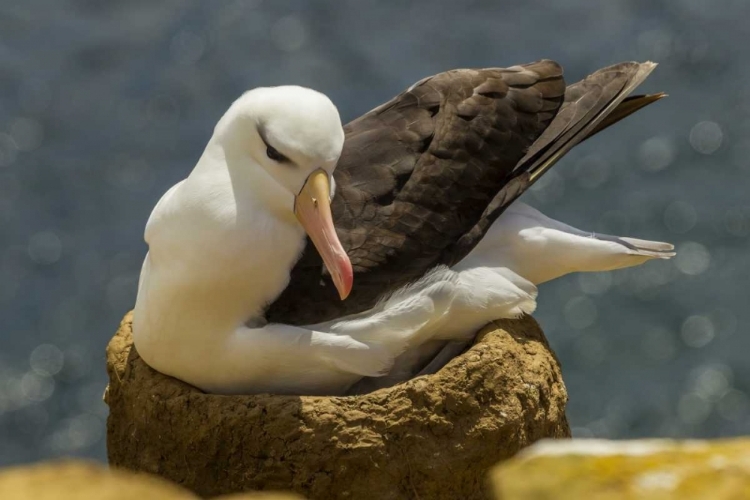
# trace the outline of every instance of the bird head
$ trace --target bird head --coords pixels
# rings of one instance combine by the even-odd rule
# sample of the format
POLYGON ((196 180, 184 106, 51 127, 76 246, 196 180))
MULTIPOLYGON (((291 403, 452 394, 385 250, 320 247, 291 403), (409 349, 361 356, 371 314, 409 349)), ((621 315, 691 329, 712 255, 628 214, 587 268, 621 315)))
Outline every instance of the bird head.
POLYGON ((300 225, 310 238, 325 263, 342 300, 348 296, 352 288, 353 274, 351 263, 335 231, 330 204, 336 187, 332 176, 343 147, 344 133, 337 109, 325 95, 310 89, 296 86, 256 88, 247 92, 234 103, 217 125, 214 136, 223 146, 232 175, 250 184, 269 210, 281 218, 300 225))

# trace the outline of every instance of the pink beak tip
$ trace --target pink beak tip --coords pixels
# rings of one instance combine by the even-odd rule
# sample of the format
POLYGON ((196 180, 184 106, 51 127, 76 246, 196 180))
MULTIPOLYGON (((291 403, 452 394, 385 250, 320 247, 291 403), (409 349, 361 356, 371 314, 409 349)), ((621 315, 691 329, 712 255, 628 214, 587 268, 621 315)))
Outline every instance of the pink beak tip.
POLYGON ((353 270, 351 265, 348 261, 346 265, 342 266, 341 273, 341 287, 339 290, 339 294, 342 301, 346 299, 350 294, 353 287, 353 270))

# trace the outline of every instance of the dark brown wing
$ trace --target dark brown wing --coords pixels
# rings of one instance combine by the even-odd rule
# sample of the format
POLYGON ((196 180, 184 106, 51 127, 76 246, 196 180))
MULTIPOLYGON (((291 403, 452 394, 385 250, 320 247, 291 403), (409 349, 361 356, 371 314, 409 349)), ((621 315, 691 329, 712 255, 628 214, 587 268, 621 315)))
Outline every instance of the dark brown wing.
POLYGON ((422 80, 397 97, 345 126, 346 138, 342 155, 334 175, 337 187, 332 208, 338 235, 352 262, 355 273, 353 291, 346 301, 340 301, 314 247, 308 244, 302 257, 293 270, 289 286, 266 312, 267 320, 296 324, 308 324, 369 308, 384 294, 420 277, 438 264, 444 251, 474 226, 519 160, 551 122, 563 102, 565 87, 561 67, 553 61, 540 62, 505 69, 453 70, 422 80))
POLYGON ((503 187, 488 206, 474 227, 447 249, 441 260, 445 265, 453 265, 462 259, 481 239, 494 221, 500 216, 507 206, 516 199, 575 145, 649 104, 665 96, 661 94, 627 97, 653 70, 657 64, 649 63, 624 62, 600 69, 583 80, 569 86, 566 90, 564 103, 550 125, 519 161, 503 187))
POLYGON ((356 270, 351 296, 342 303, 314 247, 310 243, 292 272, 289 286, 266 311, 268 321, 295 324, 310 324, 369 309, 380 297, 418 278, 437 265, 456 263, 473 248, 506 206, 572 146, 606 126, 603 120, 645 76, 633 84, 635 70, 626 64, 622 69, 605 68, 566 90, 560 66, 550 60, 505 69, 453 70, 421 81, 397 97, 347 125, 344 150, 334 175, 338 187, 332 206, 338 234, 356 270))

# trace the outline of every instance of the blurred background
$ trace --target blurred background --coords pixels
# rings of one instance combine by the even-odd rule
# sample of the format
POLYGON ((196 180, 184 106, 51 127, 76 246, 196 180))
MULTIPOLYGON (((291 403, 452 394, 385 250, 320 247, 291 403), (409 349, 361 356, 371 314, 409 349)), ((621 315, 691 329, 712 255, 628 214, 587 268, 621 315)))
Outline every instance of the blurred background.
POLYGON ((221 114, 244 90, 262 85, 301 84, 325 92, 338 105, 345 123, 383 102, 424 76, 459 67, 507 66, 549 57, 563 63, 569 83, 619 60, 655 60, 661 64, 639 91, 667 91, 670 96, 576 148, 523 198, 550 216, 583 229, 674 242, 680 252, 674 260, 611 273, 569 276, 542 286, 537 315, 560 359, 570 395, 569 415, 574 435, 619 438, 651 436, 716 437, 750 433, 750 349, 748 293, 750 289, 750 198, 750 60, 747 42, 750 3, 744 0, 637 0, 520 2, 435 0, 403 2, 365 1, 189 1, 3 0, 0 4, 0 466, 69 454, 105 460, 105 346, 125 313, 133 306, 141 261, 147 249, 141 237, 148 214, 164 191, 191 171, 221 114))

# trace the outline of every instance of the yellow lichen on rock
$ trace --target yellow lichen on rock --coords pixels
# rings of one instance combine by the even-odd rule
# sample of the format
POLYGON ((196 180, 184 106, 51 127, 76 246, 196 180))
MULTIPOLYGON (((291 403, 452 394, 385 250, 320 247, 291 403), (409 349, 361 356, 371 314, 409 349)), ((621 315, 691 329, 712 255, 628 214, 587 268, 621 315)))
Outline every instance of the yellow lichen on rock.
POLYGON ((12 467, 0 471, 0 498, 18 500, 64 500, 68 499, 129 500, 136 498, 157 498, 161 500, 187 500, 199 498, 191 493, 169 482, 148 474, 138 474, 110 469, 94 463, 70 460, 66 461, 45 463, 30 466, 12 467))
MULTIPOLYGON (((7 500, 131 500, 135 499, 182 500, 196 500, 200 498, 189 491, 165 480, 149 474, 110 469, 96 463, 74 460, 56 461, 27 466, 12 467, 0 470, 0 499, 7 500)), ((245 493, 220 498, 215 500, 303 500, 299 496, 283 493, 245 493)))
POLYGON ((722 500, 750 498, 750 439, 714 441, 680 441, 657 440, 629 441, 575 440, 564 442, 541 442, 520 453, 517 457, 496 467, 490 474, 496 500, 596 499, 615 500, 637 499, 642 500, 722 500))

